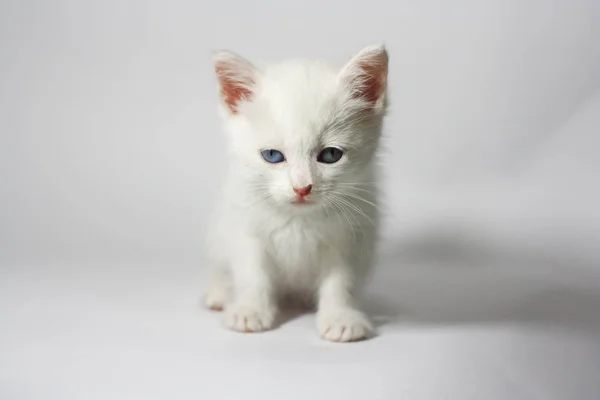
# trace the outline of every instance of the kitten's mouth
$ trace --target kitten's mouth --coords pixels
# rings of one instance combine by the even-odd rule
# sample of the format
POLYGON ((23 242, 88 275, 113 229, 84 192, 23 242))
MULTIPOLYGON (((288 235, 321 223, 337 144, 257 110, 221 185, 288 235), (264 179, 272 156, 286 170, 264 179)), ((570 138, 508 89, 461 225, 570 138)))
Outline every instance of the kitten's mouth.
POLYGON ((310 201, 303 198, 296 198, 291 201, 291 203, 292 205, 301 206, 312 204, 310 201))

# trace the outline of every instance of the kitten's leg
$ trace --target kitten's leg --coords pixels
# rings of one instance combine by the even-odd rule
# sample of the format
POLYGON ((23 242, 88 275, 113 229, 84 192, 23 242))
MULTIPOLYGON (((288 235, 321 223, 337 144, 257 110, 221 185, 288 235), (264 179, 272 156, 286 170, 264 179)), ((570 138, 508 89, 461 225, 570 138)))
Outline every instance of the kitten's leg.
POLYGON ((204 297, 204 305, 208 308, 214 311, 222 311, 230 300, 231 290, 231 276, 228 270, 223 265, 219 265, 213 272, 209 286, 204 297))
POLYGON ((350 265, 346 265, 340 257, 332 256, 326 260, 328 272, 321 283, 318 294, 317 328, 321 337, 327 340, 337 342, 347 342, 360 340, 369 337, 373 332, 373 327, 366 315, 357 308, 352 294, 355 283, 354 271, 350 265))
POLYGON ((232 272, 234 295, 234 301, 226 306, 224 324, 230 329, 243 332, 257 332, 267 330, 273 327, 276 311, 276 305, 274 297, 272 277, 270 275, 270 265, 258 241, 252 238, 246 237, 237 243, 239 246, 232 255, 232 272))

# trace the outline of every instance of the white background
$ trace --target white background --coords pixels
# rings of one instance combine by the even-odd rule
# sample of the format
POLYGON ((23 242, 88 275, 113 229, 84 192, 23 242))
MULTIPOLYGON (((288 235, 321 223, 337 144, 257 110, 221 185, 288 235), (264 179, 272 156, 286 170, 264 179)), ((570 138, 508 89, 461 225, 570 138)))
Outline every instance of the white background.
POLYGON ((0 398, 7 399, 359 398, 380 399, 597 399, 600 395, 600 87, 600 3, 594 0, 372 1, 361 3, 337 1, 127 1, 5 0, 0 3, 0 398), (384 42, 389 49, 391 106, 383 152, 387 216, 380 270, 370 287, 366 306, 378 320, 380 337, 353 345, 331 345, 318 340, 310 314, 292 319, 273 332, 249 337, 221 330, 218 317, 197 307, 205 271, 200 240, 207 234, 206 217, 227 160, 216 111, 216 91, 210 63, 212 49, 231 49, 258 63, 290 57, 320 57, 340 63, 367 44, 384 42))

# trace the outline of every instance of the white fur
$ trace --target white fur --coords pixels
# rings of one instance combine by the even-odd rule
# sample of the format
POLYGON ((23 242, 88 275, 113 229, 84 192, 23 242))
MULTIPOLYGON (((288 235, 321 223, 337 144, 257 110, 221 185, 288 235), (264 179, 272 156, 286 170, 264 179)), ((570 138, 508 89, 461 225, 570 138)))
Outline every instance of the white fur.
POLYGON ((368 319, 357 307, 357 296, 373 265, 379 223, 377 183, 378 172, 375 162, 386 105, 385 88, 374 105, 355 95, 358 85, 364 84, 360 62, 384 62, 383 71, 387 76, 387 54, 383 46, 372 46, 362 51, 341 68, 315 61, 287 61, 259 70, 234 54, 224 52, 215 54, 215 64, 224 63, 234 69, 220 72, 230 77, 238 75, 240 84, 252 91, 252 97, 242 97, 233 111, 222 100, 220 109, 230 150, 228 176, 218 203, 215 222, 209 234, 209 249, 215 269, 212 281, 205 296, 205 304, 212 309, 225 309, 225 326, 238 331, 262 331, 274 327, 279 300, 283 296, 297 296, 317 304, 317 329, 323 338, 334 341, 352 341, 367 337, 374 330, 368 319), (316 156, 320 150, 332 146, 345 150, 342 159, 334 164, 317 163, 316 156), (284 153, 286 162, 269 165, 260 155, 262 149, 276 149, 284 153), (292 187, 303 187, 313 184, 312 192, 307 198, 311 204, 297 205, 291 203, 296 197, 292 187))

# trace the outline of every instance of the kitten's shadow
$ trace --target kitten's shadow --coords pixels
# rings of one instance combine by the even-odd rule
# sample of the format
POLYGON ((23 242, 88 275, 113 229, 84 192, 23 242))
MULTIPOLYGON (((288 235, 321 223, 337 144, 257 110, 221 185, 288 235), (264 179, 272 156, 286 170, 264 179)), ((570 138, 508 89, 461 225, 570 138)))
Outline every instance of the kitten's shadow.
POLYGON ((409 241, 402 239, 389 246, 383 251, 378 272, 369 286, 365 300, 365 308, 379 327, 392 323, 407 325, 504 324, 529 324, 559 326, 600 333, 600 276, 591 281, 587 276, 593 269, 586 262, 561 255, 527 252, 516 249, 500 249, 481 242, 477 242, 458 232, 444 232, 440 230, 409 241))

